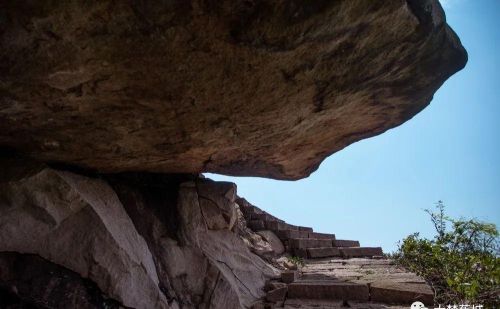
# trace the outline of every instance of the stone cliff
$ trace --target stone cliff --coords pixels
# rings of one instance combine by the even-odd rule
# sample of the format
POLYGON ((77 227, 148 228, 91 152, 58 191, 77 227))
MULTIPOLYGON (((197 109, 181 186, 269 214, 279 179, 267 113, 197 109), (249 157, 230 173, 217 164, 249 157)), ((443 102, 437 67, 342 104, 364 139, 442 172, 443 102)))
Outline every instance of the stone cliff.
POLYGON ((288 224, 238 197, 235 184, 208 180, 199 173, 208 172, 292 180, 309 176, 326 157, 356 141, 382 133, 405 122, 428 105, 437 89, 467 62, 467 54, 456 34, 452 31, 437 0, 348 1, 256 0, 214 1, 208 0, 136 1, 17 1, 0 2, 0 308, 274 308, 338 307, 369 308, 414 300, 429 300, 433 291, 419 278, 400 269, 383 258, 381 248, 361 248, 359 242, 335 239, 335 235, 318 233, 309 228, 288 224), (292 263, 291 254, 307 259, 303 269, 292 263))

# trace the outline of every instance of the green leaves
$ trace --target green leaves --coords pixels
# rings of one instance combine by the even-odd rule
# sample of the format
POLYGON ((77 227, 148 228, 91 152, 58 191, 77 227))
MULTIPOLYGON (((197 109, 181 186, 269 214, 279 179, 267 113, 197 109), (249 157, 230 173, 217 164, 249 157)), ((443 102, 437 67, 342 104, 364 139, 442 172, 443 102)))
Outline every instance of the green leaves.
POLYGON ((305 264, 304 260, 300 257, 295 256, 291 256, 289 259, 290 261, 298 267, 300 266, 301 267, 305 265, 305 264))
POLYGON ((431 220, 436 230, 436 236, 431 240, 420 238, 419 234, 415 233, 403 239, 394 257, 401 265, 422 276, 437 292, 435 301, 439 303, 455 303, 459 302, 478 303, 496 307, 500 306, 500 268, 498 230, 494 224, 481 222, 474 219, 467 220, 463 219, 456 220, 446 216, 444 210, 446 206, 440 201, 436 204, 437 212, 425 210, 431 216, 431 220), (449 225, 451 229, 447 229, 449 225))

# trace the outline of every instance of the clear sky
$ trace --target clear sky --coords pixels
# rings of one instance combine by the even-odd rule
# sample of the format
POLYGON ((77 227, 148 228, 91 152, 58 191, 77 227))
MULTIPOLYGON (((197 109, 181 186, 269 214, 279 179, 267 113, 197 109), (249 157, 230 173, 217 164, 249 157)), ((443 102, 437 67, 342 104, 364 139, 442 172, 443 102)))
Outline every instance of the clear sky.
POLYGON ((356 239, 366 246, 382 246, 387 253, 395 250, 399 240, 416 231, 428 237, 433 235, 433 227, 423 209, 433 207, 436 201, 443 200, 451 216, 473 218, 495 223, 500 227, 500 0, 442 0, 448 22, 459 36, 469 55, 469 60, 465 69, 454 75, 438 90, 430 106, 406 123, 379 136, 358 142, 327 158, 309 178, 293 182, 244 177, 230 177, 208 174, 211 179, 232 181, 238 185, 238 194, 254 204, 292 224, 311 226, 317 231, 335 233, 339 239, 356 239))

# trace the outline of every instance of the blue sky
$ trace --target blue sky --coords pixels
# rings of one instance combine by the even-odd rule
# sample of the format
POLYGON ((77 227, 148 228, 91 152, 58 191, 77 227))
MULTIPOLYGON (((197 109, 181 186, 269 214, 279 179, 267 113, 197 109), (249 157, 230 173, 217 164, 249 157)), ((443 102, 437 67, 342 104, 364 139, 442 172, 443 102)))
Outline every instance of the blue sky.
POLYGON ((443 200, 451 216, 473 218, 495 223, 500 227, 500 136, 500 0, 447 0, 443 2, 448 22, 457 33, 469 54, 469 61, 466 68, 449 79, 437 92, 430 106, 406 123, 379 136, 358 142, 333 155, 325 160, 317 171, 308 178, 294 182, 245 177, 231 177, 207 174, 211 179, 235 182, 238 186, 238 194, 248 199, 252 203, 292 224, 311 226, 317 231, 335 233, 337 238, 358 240, 365 246, 382 246, 385 252, 396 250, 398 241, 415 231, 428 238, 433 235, 433 227, 423 209, 433 207, 436 201, 443 200))

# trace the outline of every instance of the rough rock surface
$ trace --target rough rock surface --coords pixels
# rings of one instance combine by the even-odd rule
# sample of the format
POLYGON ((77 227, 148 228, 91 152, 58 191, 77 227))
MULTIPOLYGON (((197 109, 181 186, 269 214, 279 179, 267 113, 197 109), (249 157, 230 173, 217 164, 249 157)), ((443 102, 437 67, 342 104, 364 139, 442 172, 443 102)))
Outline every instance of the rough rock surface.
POLYGON ((248 223, 245 218, 244 214, 242 213, 241 208, 240 203, 249 203, 245 200, 241 198, 237 200, 236 209, 237 215, 237 219, 234 230, 241 238, 249 248, 252 252, 266 259, 272 258, 275 254, 275 253, 270 243, 264 240, 263 237, 256 233, 248 227, 248 223))
POLYGON ((168 308, 166 299, 158 286, 158 278, 151 254, 143 238, 139 235, 113 190, 104 181, 46 168, 16 181, 0 182, 0 251, 36 254, 51 262, 65 267, 96 283, 99 288, 110 297, 129 307, 142 308, 168 308))
POLYGON ((127 173, 108 175, 82 175, 50 168, 45 165, 18 159, 1 158, 0 191, 0 304, 13 308, 129 308, 217 309, 222 308, 336 308, 347 304, 353 308, 384 308, 389 304, 408 304, 417 300, 430 304, 433 298, 433 291, 421 278, 400 268, 390 260, 371 257, 382 254, 377 248, 357 247, 332 247, 337 240, 333 234, 318 233, 309 227, 291 225, 259 209, 236 195, 236 185, 226 182, 217 182, 193 174, 165 174, 127 173), (293 238, 282 241, 289 246, 296 241, 310 250, 337 250, 333 253, 308 255, 304 263, 294 262, 294 270, 286 264, 293 262, 277 234, 269 230, 253 231, 246 226, 246 217, 264 219, 276 222, 312 238, 293 238), (371 258, 357 258, 339 252, 358 249, 370 251, 359 255, 371 258), (270 250, 257 250, 257 243, 270 250))
POLYGON ((285 250, 284 246, 280 239, 276 236, 274 232, 268 230, 262 230, 264 231, 259 231, 256 233, 263 237, 263 239, 269 243, 274 253, 274 254, 279 255, 283 254, 285 250))
POLYGON ((325 157, 360 139, 379 134, 406 121, 425 107, 445 80, 465 65, 467 55, 456 35, 446 24, 444 14, 437 0, 335 1, 256 0, 218 1, 179 0, 158 2, 132 1, 20 1, 3 1, 0 7, 0 146, 46 161, 63 163, 105 172, 138 171, 195 173, 205 171, 237 175, 253 175, 284 179, 300 179, 314 171, 325 157))
MULTIPOLYGON (((211 230, 207 225, 203 224, 204 219, 203 212, 195 212, 189 205, 196 205, 196 200, 202 200, 198 194, 200 187, 207 183, 203 180, 201 185, 199 182, 184 183, 179 190, 179 211, 181 214, 182 225, 184 228, 183 234, 188 235, 188 241, 200 248, 208 259, 214 263, 221 273, 221 277, 227 278, 229 285, 234 288, 241 306, 245 307, 249 307, 252 303, 265 296, 264 287, 267 280, 279 277, 279 272, 257 256, 251 254, 248 248, 242 240, 234 233, 228 230, 211 230)), ((234 204, 235 196, 235 190, 231 187, 228 192, 223 193, 223 196, 234 204)), ((215 182, 210 181, 213 186, 217 186, 215 182)), ((222 307, 226 304, 232 303, 221 303, 222 307)), ((219 190, 212 188, 212 192, 219 190)), ((223 188, 228 186, 222 184, 223 188)))
POLYGON ((0 252, 0 307, 4 309, 58 308, 101 308, 114 309, 123 308, 117 301, 107 298, 94 282, 83 278, 76 273, 34 255, 9 252, 0 252))
POLYGON ((236 185, 225 182, 216 182, 193 175, 170 175, 136 174, 102 175, 98 178, 58 170, 16 159, 1 159, 0 164, 4 171, 0 180, 0 289, 0 298, 6 293, 16 302, 34 299, 50 306, 56 302, 59 309, 64 303, 74 301, 78 308, 94 308, 93 303, 105 302, 110 298, 110 304, 136 308, 247 308, 266 295, 264 289, 266 281, 280 277, 279 271, 251 252, 242 238, 234 229, 237 220, 236 185), (41 265, 40 272, 30 276, 11 267, 26 261, 24 266, 41 265), (2 259, 5 254, 15 254, 16 261, 2 259), (58 273, 71 276, 66 281, 58 279, 58 273), (87 290, 86 283, 93 283, 98 288, 87 290), (35 256, 31 260, 23 256, 35 256), (53 294, 53 300, 46 298, 53 294), (52 268, 54 276, 49 275, 52 268))
MULTIPOLYGON (((174 300, 183 308, 234 308, 249 307, 260 298, 265 296, 263 289, 267 280, 279 276, 279 272, 250 251, 238 234, 229 229, 230 224, 225 228, 211 224, 213 217, 207 218, 202 206, 205 201, 210 200, 214 208, 227 210, 231 207, 235 209, 235 184, 213 181, 206 179, 180 179, 164 182, 159 175, 153 179, 126 180, 121 176, 110 179, 112 184, 139 231, 145 238, 155 257, 160 281, 169 299, 174 300)), ((224 213, 233 213, 231 210, 224 213)))

